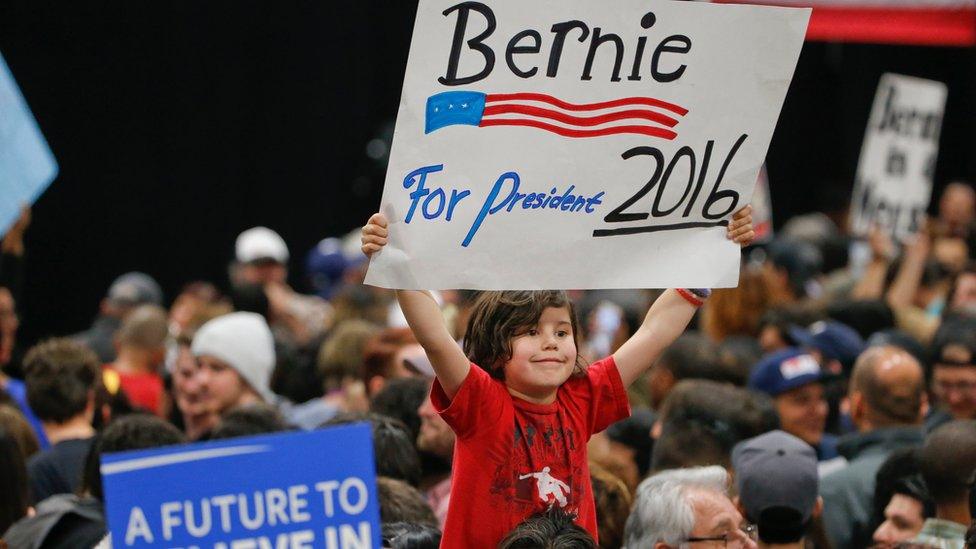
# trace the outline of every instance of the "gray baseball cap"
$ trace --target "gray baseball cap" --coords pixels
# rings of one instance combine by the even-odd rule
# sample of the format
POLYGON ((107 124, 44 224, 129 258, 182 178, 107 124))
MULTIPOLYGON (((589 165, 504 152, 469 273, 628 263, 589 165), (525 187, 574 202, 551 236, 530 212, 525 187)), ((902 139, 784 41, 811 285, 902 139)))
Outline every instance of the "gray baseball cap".
POLYGON ((758 522, 763 512, 774 507, 790 509, 799 513, 804 523, 810 519, 818 494, 818 475, 816 454, 811 446, 798 438, 782 431, 776 430, 742 442, 735 446, 732 453, 732 463, 735 470, 736 483, 741 503, 750 521, 758 522))
POLYGON ((147 304, 162 305, 163 299, 162 291, 158 283, 149 275, 138 272, 130 272, 120 276, 113 281, 107 293, 107 298, 117 305, 124 306, 133 306, 147 304))

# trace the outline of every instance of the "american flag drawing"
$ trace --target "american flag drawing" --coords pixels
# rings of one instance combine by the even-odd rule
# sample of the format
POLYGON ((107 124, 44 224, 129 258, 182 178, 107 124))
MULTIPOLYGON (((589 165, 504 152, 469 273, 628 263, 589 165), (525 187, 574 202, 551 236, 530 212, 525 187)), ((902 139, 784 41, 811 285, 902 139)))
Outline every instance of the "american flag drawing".
POLYGON ((635 134, 671 140, 678 136, 673 128, 679 123, 678 119, 688 113, 687 109, 678 105, 649 97, 630 97, 594 103, 576 104, 567 102, 546 94, 529 93, 488 94, 472 91, 448 91, 431 96, 427 99, 425 134, 447 126, 455 125, 490 126, 519 126, 535 128, 572 138, 587 138, 621 134, 635 134))

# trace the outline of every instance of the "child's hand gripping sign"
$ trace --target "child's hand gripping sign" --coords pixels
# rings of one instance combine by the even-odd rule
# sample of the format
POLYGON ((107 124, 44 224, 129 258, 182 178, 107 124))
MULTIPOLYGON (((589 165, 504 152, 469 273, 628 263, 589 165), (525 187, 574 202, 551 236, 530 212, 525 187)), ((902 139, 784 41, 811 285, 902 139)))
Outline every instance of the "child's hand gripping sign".
POLYGON ((366 283, 394 288, 467 288, 484 289, 706 287, 735 286, 738 276, 739 250, 724 239, 731 217, 748 203, 798 57, 810 10, 687 2, 618 1, 612 9, 590 0, 490 1, 422 0, 419 6, 381 209, 389 223, 390 243, 372 259, 366 283))

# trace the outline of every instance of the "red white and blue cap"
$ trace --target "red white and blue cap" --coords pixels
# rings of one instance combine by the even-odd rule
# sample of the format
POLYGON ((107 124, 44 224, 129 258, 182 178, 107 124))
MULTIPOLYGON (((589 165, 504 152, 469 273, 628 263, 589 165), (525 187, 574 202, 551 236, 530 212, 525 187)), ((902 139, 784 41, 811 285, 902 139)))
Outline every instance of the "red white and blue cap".
POLYGON ((788 348, 765 356, 753 367, 748 384, 749 388, 774 396, 811 383, 820 381, 824 378, 824 374, 819 363, 811 354, 804 350, 796 348, 788 348))

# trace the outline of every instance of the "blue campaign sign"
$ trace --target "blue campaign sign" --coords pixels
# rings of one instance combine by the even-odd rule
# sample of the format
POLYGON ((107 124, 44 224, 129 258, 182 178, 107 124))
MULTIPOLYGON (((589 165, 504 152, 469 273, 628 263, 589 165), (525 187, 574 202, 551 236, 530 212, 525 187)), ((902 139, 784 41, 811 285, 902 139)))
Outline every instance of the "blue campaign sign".
POLYGON ((0 55, 0 198, 0 235, 4 234, 17 218, 21 204, 32 204, 55 178, 58 172, 58 165, 11 73, 2 55, 0 55))
POLYGON ((355 549, 380 548, 379 513, 370 427, 363 423, 309 432, 276 434, 200 443, 150 450, 106 454, 101 462, 107 517, 114 547, 228 549, 298 548, 355 549))

